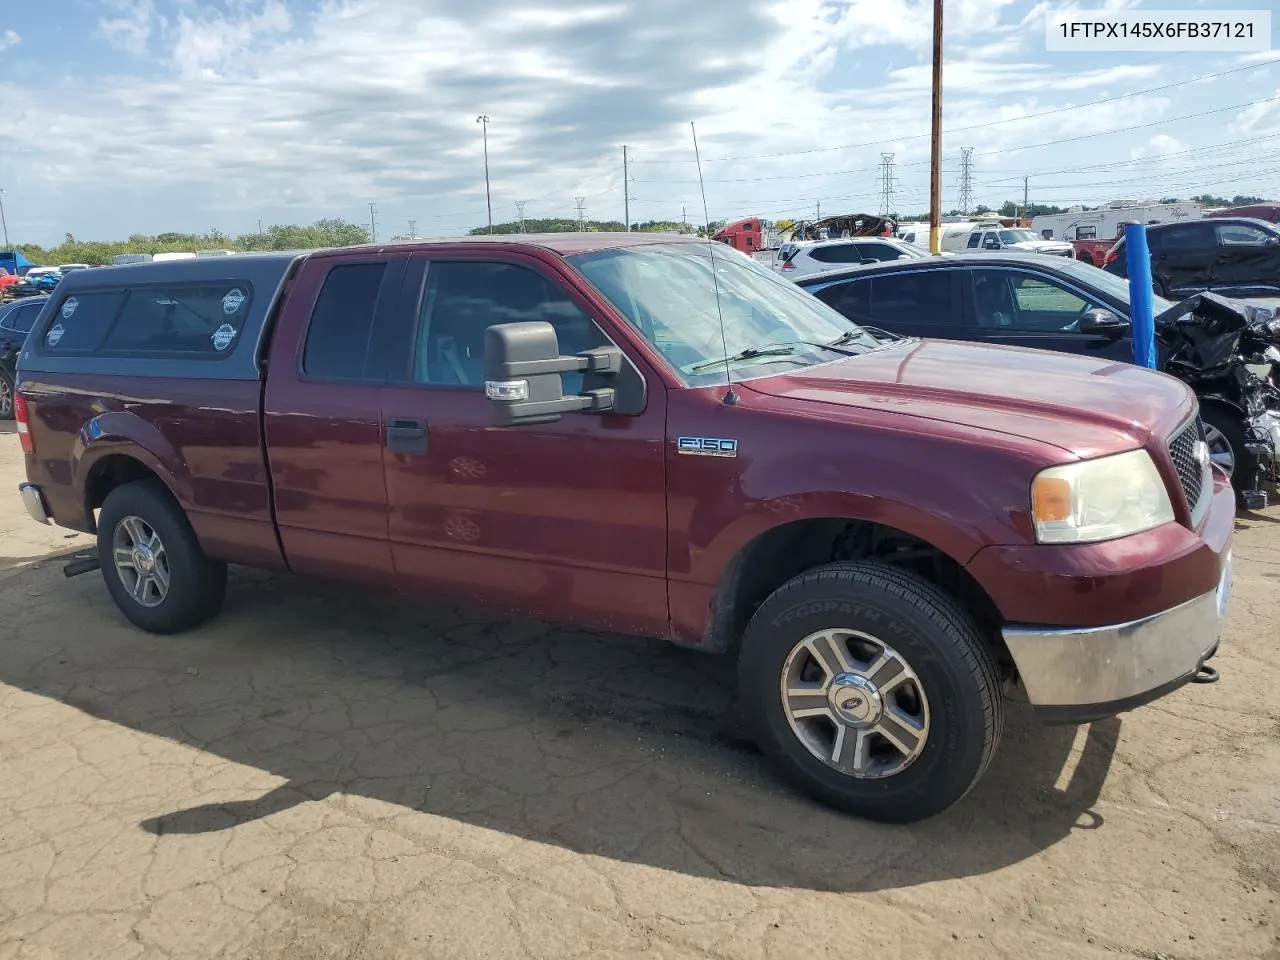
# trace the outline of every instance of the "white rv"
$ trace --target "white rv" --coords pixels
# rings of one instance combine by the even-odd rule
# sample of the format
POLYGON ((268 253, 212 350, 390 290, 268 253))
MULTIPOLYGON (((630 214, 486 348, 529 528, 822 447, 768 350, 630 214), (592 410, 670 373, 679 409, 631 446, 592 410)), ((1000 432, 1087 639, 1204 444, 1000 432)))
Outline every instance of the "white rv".
POLYGON ((1041 238, 1049 240, 1112 240, 1116 238, 1122 226, 1127 223, 1149 224, 1180 220, 1194 220, 1204 217, 1204 210, 1200 204, 1194 201, 1167 203, 1133 200, 1115 200, 1093 211, 1074 206, 1068 213, 1036 216, 1033 220, 1033 229, 1041 238))

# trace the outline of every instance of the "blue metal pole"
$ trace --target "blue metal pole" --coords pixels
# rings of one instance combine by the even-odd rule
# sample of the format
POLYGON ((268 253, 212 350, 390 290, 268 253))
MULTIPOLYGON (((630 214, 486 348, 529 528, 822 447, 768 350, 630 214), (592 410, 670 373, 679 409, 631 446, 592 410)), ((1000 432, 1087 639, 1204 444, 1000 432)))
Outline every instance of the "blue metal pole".
POLYGON ((1156 368, 1153 291, 1153 280, 1145 224, 1128 224, 1125 229, 1127 273, 1130 287, 1131 331, 1135 364, 1152 369, 1156 368))

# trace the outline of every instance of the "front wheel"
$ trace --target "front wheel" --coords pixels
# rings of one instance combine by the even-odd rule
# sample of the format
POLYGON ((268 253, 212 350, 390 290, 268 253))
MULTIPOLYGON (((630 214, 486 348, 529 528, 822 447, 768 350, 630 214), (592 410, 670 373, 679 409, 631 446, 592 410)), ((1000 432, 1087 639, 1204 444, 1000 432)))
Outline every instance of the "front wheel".
POLYGON ((1205 440, 1209 448, 1211 460, 1229 475, 1235 492, 1238 506, 1244 506, 1243 491, 1254 489, 1258 464, 1257 458, 1245 450, 1246 441, 1244 425, 1238 412, 1213 404, 1208 404, 1201 407, 1201 417, 1205 430, 1205 440))
POLYGON ((1004 724, 997 664, 971 617, 951 598, 923 578, 879 562, 861 561, 824 565, 790 580, 763 603, 747 628, 738 663, 740 696, 760 747, 799 787, 821 802, 857 816, 888 822, 913 822, 935 815, 960 800, 980 779, 994 755, 1004 724))

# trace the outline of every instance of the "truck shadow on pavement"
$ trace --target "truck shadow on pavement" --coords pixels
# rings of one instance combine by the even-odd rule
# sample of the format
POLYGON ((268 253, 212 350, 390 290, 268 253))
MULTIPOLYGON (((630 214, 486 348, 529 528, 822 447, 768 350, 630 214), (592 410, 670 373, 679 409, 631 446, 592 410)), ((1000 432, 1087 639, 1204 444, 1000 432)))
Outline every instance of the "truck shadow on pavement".
POLYGON ((346 586, 236 569, 222 618, 187 636, 160 639, 135 630, 110 605, 96 574, 65 582, 55 564, 11 574, 0 597, 0 618, 17 613, 0 636, 0 681, 68 704, 102 720, 197 748, 202 767, 216 757, 265 772, 286 782, 260 795, 191 793, 203 802, 142 821, 141 828, 165 836, 223 831, 328 797, 365 798, 394 806, 383 817, 416 811, 577 852, 737 883, 842 891, 890 889, 989 872, 1032 856, 1078 830, 1103 826, 1094 808, 1116 748, 1120 721, 1105 721, 1086 729, 1038 726, 1025 708, 1011 703, 1002 748, 982 783, 961 804, 929 822, 908 826, 880 825, 838 815, 791 791, 737 735, 731 720, 731 662, 653 642, 439 607, 346 586), (57 598, 39 613, 21 602, 32 595, 57 598))

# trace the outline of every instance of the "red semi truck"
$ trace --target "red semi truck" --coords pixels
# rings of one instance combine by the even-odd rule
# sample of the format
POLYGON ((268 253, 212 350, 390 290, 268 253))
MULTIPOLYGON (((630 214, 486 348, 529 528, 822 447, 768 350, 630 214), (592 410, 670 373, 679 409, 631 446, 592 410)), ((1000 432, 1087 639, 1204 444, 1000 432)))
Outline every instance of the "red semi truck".
POLYGON ((841 809, 881 820, 915 821, 955 804, 986 771, 1002 734, 1004 686, 1019 683, 1044 721, 1080 723, 1138 707, 1192 680, 1215 651, 1228 590, 1235 503, 1227 478, 1210 463, 1193 392, 1173 377, 1109 361, 1038 351, 872 335, 765 267, 711 243, 632 233, 487 238, 157 263, 70 273, 44 307, 19 356, 16 413, 28 478, 20 492, 33 519, 96 534, 104 584, 123 614, 145 631, 185 631, 217 614, 231 563, 433 593, 587 627, 645 635, 736 657, 742 710, 762 748, 807 792, 841 809))

